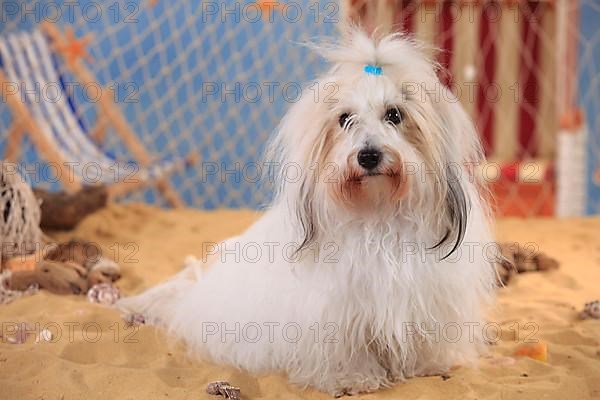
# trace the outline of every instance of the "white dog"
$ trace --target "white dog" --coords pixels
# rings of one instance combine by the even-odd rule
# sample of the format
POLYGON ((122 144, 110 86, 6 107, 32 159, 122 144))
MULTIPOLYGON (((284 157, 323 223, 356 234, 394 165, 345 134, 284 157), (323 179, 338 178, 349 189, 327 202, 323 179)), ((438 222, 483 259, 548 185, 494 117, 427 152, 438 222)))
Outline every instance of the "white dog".
POLYGON ((491 301, 496 276, 484 250, 491 240, 487 207, 470 167, 482 161, 479 139, 469 119, 455 98, 443 90, 433 65, 412 42, 397 34, 373 39, 358 31, 352 31, 344 42, 319 48, 333 66, 317 83, 322 91, 308 90, 287 112, 266 153, 277 168, 275 200, 262 217, 241 235, 208 250, 214 257, 203 265, 191 265, 173 279, 138 296, 122 300, 119 305, 124 311, 141 313, 187 343, 192 353, 254 372, 285 371, 293 382, 339 395, 373 391, 412 376, 442 373, 457 364, 471 364, 483 348, 483 306, 491 301))

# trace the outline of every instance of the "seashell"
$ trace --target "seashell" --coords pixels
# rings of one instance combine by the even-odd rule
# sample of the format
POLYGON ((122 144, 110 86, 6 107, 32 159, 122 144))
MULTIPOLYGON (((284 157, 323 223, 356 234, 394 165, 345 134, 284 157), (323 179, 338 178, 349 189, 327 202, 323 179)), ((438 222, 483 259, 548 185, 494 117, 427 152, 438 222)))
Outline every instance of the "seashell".
POLYGON ((228 382, 224 381, 216 381, 208 384, 206 390, 207 393, 211 395, 218 395, 222 396, 226 399, 236 400, 240 400, 240 388, 232 386, 228 382))
POLYGON ((32 329, 28 324, 24 323, 19 323, 17 326, 14 337, 8 337, 7 339, 8 343, 13 344, 22 344, 26 342, 28 334, 32 329))
POLYGON ((119 289, 115 286, 111 284, 107 283, 101 283, 93 286, 88 290, 87 295, 88 302, 95 303, 110 306, 115 304, 121 297, 121 293, 119 289))
POLYGON ((583 310, 580 314, 580 318, 583 319, 600 319, 600 300, 590 302, 586 303, 583 310))
POLYGON ((516 356, 527 357, 536 360, 544 362, 548 362, 548 348, 546 343, 542 341, 538 341, 537 343, 525 343, 521 345, 515 350, 514 355, 516 356))
POLYGON ((10 289, 10 281, 12 273, 10 270, 0 273, 0 305, 9 303, 18 298, 35 294, 39 291, 39 287, 36 283, 29 286, 23 291, 19 290, 14 290, 10 289))
POLYGON ((34 342, 39 343, 43 341, 47 342, 51 342, 53 338, 53 335, 51 331, 47 329, 43 329, 39 334, 34 342))
POLYGON ((230 386, 229 382, 223 381, 216 381, 208 384, 206 389, 206 393, 210 395, 220 395, 220 388, 223 386, 230 386))
POLYGON ((132 313, 130 314, 123 315, 123 319, 128 327, 134 327, 138 326, 143 325, 146 323, 145 317, 141 314, 132 313))

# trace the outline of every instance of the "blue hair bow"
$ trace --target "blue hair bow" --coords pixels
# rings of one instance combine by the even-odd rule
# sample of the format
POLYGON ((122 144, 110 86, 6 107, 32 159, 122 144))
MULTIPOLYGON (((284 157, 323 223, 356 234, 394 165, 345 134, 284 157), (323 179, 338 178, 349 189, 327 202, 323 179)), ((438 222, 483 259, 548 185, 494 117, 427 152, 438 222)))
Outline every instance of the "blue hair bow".
POLYGON ((364 68, 364 72, 371 75, 382 75, 382 68, 378 66, 367 64, 364 68))

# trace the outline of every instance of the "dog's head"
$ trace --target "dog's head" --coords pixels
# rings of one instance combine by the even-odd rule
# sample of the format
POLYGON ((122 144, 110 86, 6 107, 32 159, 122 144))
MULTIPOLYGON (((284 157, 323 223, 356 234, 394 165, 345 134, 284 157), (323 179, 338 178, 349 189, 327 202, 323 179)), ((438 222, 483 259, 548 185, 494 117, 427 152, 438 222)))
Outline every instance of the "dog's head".
POLYGON ((331 69, 315 83, 306 88, 300 101, 294 105, 283 120, 279 131, 270 145, 270 156, 281 163, 279 195, 284 197, 303 232, 305 246, 311 242, 329 219, 392 218, 400 214, 422 225, 438 236, 432 247, 449 241, 458 246, 464 234, 469 204, 468 184, 470 177, 465 166, 477 164, 481 158, 480 144, 472 124, 455 97, 438 80, 435 66, 413 42, 397 34, 373 39, 360 31, 352 30, 344 43, 318 48, 333 65, 331 69))

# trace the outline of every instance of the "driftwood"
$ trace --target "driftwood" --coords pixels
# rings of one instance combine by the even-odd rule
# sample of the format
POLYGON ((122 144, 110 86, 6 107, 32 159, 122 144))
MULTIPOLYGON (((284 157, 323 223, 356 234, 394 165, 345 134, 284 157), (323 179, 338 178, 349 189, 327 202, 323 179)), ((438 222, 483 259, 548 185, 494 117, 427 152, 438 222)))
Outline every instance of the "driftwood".
POLYGON ((22 291, 34 285, 39 288, 58 294, 86 294, 89 288, 99 284, 111 284, 120 278, 120 267, 114 261, 102 256, 100 248, 93 243, 75 239, 69 242, 54 245, 35 265, 32 270, 14 270, 6 280, 6 287, 13 291, 22 291))
POLYGON ((56 294, 85 294, 88 287, 86 276, 87 270, 76 263, 70 262, 64 263, 46 260, 43 260, 37 264, 36 268, 32 271, 20 271, 12 273, 9 288, 12 290, 24 290, 32 285, 36 284, 40 287, 56 294))
POLYGON ((496 263, 496 269, 500 283, 504 285, 508 284, 511 279, 517 274, 528 272, 545 271, 553 270, 559 268, 559 262, 555 259, 545 254, 537 251, 533 249, 529 249, 517 243, 500 243, 499 248, 502 256, 496 263))
POLYGON ((40 189, 34 189, 34 194, 41 202, 41 225, 42 229, 55 230, 68 230, 73 228, 83 219, 91 213, 106 206, 109 196, 106 186, 90 186, 83 188, 77 192, 72 194, 64 192, 58 192, 54 193, 45 191, 40 189))

